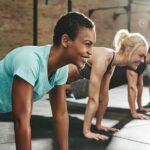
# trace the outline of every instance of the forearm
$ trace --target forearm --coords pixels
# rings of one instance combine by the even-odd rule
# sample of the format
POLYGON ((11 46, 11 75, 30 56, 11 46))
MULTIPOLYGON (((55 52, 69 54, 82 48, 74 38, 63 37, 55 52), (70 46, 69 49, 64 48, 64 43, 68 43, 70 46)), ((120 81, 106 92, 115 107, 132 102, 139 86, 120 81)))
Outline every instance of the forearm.
POLYGON ((136 95, 136 88, 134 87, 129 87, 128 90, 128 100, 131 114, 134 114, 136 111, 135 103, 136 95))
POLYGON ((67 107, 65 96, 65 89, 66 91, 65 85, 60 85, 55 87, 49 92, 51 106, 53 117, 55 130, 58 150, 68 150, 68 123, 69 123, 67 107))
POLYGON ((84 120, 83 130, 83 134, 85 134, 91 130, 91 128, 92 120, 96 113, 98 106, 98 105, 94 99, 90 98, 88 100, 88 104, 87 102, 86 108, 84 120))
POLYGON ((25 119, 19 120, 20 119, 15 119, 14 124, 15 132, 16 146, 16 150, 31 150, 31 132, 30 121, 25 121, 25 119))
POLYGON ((139 84, 138 89, 137 102, 139 110, 141 107, 142 109, 142 95, 143 87, 144 86, 140 85, 139 84))
POLYGON ((67 112, 65 113, 61 116, 57 117, 57 119, 54 119, 55 129, 56 134, 56 138, 58 145, 58 149, 61 150, 68 150, 68 125, 69 127, 68 123, 69 124, 68 114, 67 112))
POLYGON ((101 126, 101 123, 103 118, 108 105, 109 98, 108 95, 106 95, 102 98, 101 99, 99 103, 98 110, 96 114, 96 125, 99 129, 99 126, 101 126))
POLYGON ((108 105, 109 97, 109 88, 110 82, 114 69, 113 67, 111 71, 112 72, 110 72, 106 74, 105 75, 102 81, 102 85, 101 86, 99 100, 99 104, 96 116, 96 123, 97 129, 100 129, 101 127, 101 123, 103 118, 108 105))

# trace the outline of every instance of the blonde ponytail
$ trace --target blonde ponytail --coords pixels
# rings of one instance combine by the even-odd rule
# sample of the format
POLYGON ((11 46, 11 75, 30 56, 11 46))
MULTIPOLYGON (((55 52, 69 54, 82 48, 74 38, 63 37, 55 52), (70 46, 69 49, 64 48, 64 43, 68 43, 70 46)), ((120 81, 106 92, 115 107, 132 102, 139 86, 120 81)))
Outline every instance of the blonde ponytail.
POLYGON ((122 29, 118 31, 115 36, 113 44, 114 44, 114 48, 118 51, 124 52, 126 48, 126 47, 130 47, 131 48, 131 52, 132 50, 137 44, 140 45, 144 46, 148 52, 148 50, 149 46, 147 41, 144 36, 139 33, 129 33, 128 30, 124 29, 122 29))
POLYGON ((121 46, 124 40, 129 37, 129 33, 128 30, 124 29, 120 29, 122 30, 119 30, 116 34, 114 38, 113 45, 115 49, 120 49, 121 46))

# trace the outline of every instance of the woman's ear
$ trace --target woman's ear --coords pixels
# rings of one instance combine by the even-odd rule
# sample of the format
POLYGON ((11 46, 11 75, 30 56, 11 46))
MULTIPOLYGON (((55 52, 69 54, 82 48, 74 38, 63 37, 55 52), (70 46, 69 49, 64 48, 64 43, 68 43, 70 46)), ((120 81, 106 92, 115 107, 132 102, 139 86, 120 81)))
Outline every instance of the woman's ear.
POLYGON ((61 38, 61 42, 62 46, 66 48, 68 45, 68 43, 70 39, 68 35, 67 34, 63 34, 61 38))

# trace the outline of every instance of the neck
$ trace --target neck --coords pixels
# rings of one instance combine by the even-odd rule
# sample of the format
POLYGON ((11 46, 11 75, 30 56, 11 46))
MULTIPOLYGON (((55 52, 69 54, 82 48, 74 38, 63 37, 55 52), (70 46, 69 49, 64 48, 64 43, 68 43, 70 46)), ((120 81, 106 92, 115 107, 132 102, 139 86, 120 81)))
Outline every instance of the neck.
POLYGON ((119 66, 123 66, 127 65, 127 62, 125 57, 123 56, 125 55, 120 54, 122 53, 116 52, 115 55, 114 62, 113 60, 113 65, 119 66))
POLYGON ((53 74, 51 73, 57 70, 59 68, 67 64, 67 63, 64 58, 64 51, 62 47, 56 47, 52 46, 51 49, 48 61, 48 75, 49 75, 53 74))

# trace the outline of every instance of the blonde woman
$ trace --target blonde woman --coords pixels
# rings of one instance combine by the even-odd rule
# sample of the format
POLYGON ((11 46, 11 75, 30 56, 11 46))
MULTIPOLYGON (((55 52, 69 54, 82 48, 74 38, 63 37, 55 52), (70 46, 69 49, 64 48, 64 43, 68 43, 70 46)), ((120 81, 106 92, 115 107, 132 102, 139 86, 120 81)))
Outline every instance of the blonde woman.
POLYGON ((114 40, 114 44, 115 50, 103 47, 93 47, 93 51, 92 56, 88 59, 86 64, 84 68, 83 69, 79 69, 73 65, 69 65, 69 74, 68 83, 70 83, 74 81, 82 78, 86 78, 89 79, 88 102, 86 106, 86 108, 83 129, 83 133, 86 138, 98 140, 105 140, 109 138, 107 136, 92 132, 91 129, 91 124, 92 120, 96 115, 96 126, 98 130, 102 130, 109 131, 107 130, 116 131, 118 130, 114 128, 110 128, 102 126, 101 122, 108 104, 109 97, 108 93, 110 80, 114 70, 115 66, 128 66, 134 69, 136 69, 139 64, 143 62, 148 50, 148 44, 146 40, 141 34, 137 33, 130 33, 126 30, 122 29, 116 33, 114 40))
POLYGON ((136 70, 128 69, 127 68, 126 75, 126 76, 128 84, 128 99, 131 115, 133 118, 140 119, 150 119, 150 117, 141 113, 140 112, 149 112, 150 110, 150 108, 146 108, 142 106, 142 101, 143 85, 143 78, 144 72, 146 68, 146 65, 149 64, 150 64, 150 48, 145 59, 145 62, 140 64, 136 70), (138 107, 139 113, 138 111, 137 113, 136 109, 136 102, 138 107))

